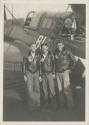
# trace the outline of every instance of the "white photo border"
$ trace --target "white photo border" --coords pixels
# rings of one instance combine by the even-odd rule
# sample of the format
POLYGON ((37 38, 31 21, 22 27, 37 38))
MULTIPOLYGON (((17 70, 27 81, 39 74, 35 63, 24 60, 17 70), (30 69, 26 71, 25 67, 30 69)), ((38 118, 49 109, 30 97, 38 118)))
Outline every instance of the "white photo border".
POLYGON ((88 17, 89 9, 89 1, 87 0, 63 0, 65 1, 61 0, 60 1, 58 0, 54 0, 56 1, 52 0, 1 0, 0 7, 0 55, 1 53, 0 58, 0 125, 33 125, 37 124, 39 125, 43 124, 46 125, 44 124, 51 125, 53 124, 58 125, 89 125, 89 96, 88 98, 89 90, 89 82, 88 84, 89 80, 89 15, 88 17), (50 122, 52 121, 48 122, 21 122, 23 121, 19 122, 7 122, 3 121, 3 49, 4 33, 4 18, 3 20, 4 14, 4 3, 10 3, 8 4, 12 3, 15 4, 15 3, 19 4, 30 3, 38 3, 38 1, 41 1, 39 2, 46 4, 44 3, 48 4, 47 3, 49 4, 50 2, 54 4, 54 3, 65 4, 86 4, 86 86, 85 84, 86 89, 85 94, 86 92, 85 97, 86 99, 85 103, 86 101, 85 105, 86 103, 85 109, 86 107, 85 112, 85 116, 86 118, 84 122, 70 122, 72 121, 68 122, 67 121, 65 122, 50 122))

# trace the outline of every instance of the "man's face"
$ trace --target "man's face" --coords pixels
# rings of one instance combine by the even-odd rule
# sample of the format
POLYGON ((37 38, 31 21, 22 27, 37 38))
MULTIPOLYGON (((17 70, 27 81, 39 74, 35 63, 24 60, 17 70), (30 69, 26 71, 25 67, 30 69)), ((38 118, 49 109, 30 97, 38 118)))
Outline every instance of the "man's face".
POLYGON ((64 47, 64 44, 62 43, 58 43, 57 46, 59 51, 62 51, 64 47))
POLYGON ((32 52, 35 52, 36 50, 36 44, 32 44, 31 49, 32 52))
POLYGON ((48 51, 48 46, 47 45, 43 45, 42 48, 43 53, 47 53, 48 51))

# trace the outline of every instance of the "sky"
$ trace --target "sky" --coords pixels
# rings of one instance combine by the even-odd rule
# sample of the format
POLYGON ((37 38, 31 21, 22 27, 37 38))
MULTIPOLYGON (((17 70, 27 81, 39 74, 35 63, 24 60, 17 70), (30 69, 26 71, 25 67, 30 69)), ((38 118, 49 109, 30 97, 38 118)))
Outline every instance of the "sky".
MULTIPOLYGON (((68 11, 72 11, 70 6, 69 8, 68 8, 68 4, 58 4, 54 3, 56 4, 53 4, 49 3, 51 4, 43 3, 45 4, 41 3, 31 3, 29 4, 5 4, 6 7, 12 12, 13 12, 14 16, 17 18, 26 18, 26 14, 27 16, 28 12, 33 11, 46 11, 59 12, 63 12, 67 10, 67 7, 68 9, 68 11)), ((8 18, 12 18, 10 14, 6 11, 7 16, 8 18)))

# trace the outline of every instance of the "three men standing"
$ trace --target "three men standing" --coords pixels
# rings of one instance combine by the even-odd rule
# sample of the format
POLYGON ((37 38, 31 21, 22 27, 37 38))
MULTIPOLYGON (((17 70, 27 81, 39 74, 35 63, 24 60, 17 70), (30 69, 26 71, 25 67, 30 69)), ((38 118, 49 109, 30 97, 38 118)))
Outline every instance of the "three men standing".
POLYGON ((50 99, 51 104, 55 103, 54 99, 56 95, 55 84, 57 84, 59 93, 59 98, 60 100, 60 95, 61 93, 64 99, 65 105, 71 106, 73 105, 72 90, 71 92, 70 82, 69 73, 71 68, 72 68, 76 61, 75 58, 71 52, 65 49, 64 44, 61 42, 60 41, 57 45, 57 50, 56 48, 55 52, 53 56, 49 51, 47 44, 43 44, 41 48, 41 53, 37 55, 36 52, 36 46, 34 43, 31 47, 31 50, 29 54, 28 55, 26 66, 27 84, 29 99, 29 104, 32 110, 32 107, 36 107, 40 106, 40 94, 41 96, 40 90, 40 86, 39 81, 41 81, 44 95, 43 97, 44 103, 45 105, 50 99), (56 79, 57 83, 54 82, 54 78, 56 79))

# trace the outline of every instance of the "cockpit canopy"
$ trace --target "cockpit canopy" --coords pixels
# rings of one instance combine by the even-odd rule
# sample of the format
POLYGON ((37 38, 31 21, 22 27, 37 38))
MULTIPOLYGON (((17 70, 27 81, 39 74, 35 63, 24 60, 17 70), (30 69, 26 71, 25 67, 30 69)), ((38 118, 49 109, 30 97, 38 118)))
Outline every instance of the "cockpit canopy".
POLYGON ((38 25, 40 20, 41 14, 34 11, 30 11, 32 12, 29 12, 26 18, 24 26, 29 29, 29 28, 32 29, 36 29, 38 25))
POLYGON ((38 12, 32 11, 28 13, 24 24, 25 28, 30 29, 34 29, 32 30, 38 29, 41 33, 43 32, 47 33, 45 34, 46 36, 48 32, 50 32, 54 34, 66 33, 65 32, 66 29, 67 31, 71 29, 75 28, 76 31, 77 29, 79 20, 78 19, 74 13, 72 12, 56 13, 56 14, 49 12, 38 12), (74 23, 76 24, 73 24, 74 23))

